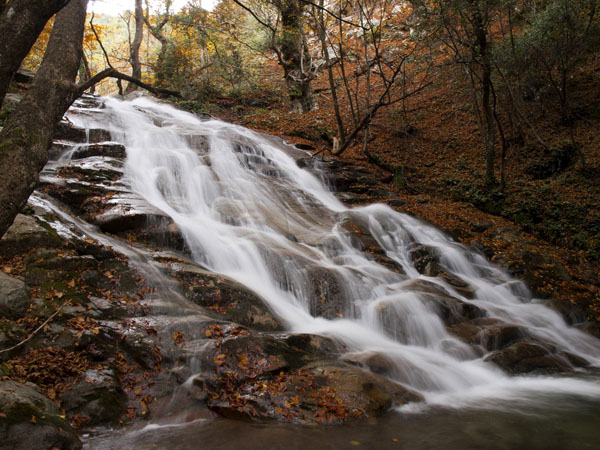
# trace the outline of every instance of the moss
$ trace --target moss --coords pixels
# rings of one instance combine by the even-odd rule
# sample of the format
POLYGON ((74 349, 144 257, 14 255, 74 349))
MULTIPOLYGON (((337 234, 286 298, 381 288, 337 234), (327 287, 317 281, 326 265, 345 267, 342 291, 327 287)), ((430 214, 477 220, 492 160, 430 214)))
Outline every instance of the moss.
POLYGON ((10 375, 10 366, 6 363, 1 363, 0 366, 0 376, 4 377, 10 375))
POLYGON ((10 140, 3 141, 5 142, 0 143, 0 152, 8 151, 14 144, 14 142, 10 140))

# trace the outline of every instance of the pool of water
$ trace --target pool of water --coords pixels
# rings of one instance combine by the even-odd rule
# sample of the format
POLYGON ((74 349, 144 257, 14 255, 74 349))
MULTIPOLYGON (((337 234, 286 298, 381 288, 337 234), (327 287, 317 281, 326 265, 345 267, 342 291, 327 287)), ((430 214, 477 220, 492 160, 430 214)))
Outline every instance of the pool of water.
POLYGON ((420 413, 407 413, 393 412, 367 423, 333 426, 299 426, 276 424, 254 424, 206 416, 197 416, 188 423, 155 425, 151 424, 130 429, 99 432, 88 437, 84 449, 191 449, 195 448, 227 450, 242 450, 277 449, 287 450, 314 449, 352 449, 455 450, 485 449, 490 450, 579 450, 600 448, 600 402, 570 401, 568 405, 559 403, 554 410, 530 408, 516 412, 470 409, 464 410, 435 409, 420 413))

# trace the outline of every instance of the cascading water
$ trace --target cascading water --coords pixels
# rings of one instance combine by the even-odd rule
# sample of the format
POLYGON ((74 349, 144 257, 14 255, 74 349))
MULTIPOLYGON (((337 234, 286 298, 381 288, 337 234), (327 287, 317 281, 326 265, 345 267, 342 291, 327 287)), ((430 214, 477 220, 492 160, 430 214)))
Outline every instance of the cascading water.
POLYGON ((600 384, 593 381, 562 377, 509 377, 493 365, 483 361, 486 357, 449 333, 430 299, 431 289, 485 312, 485 316, 525 328, 532 337, 566 354, 585 359, 592 366, 600 366, 600 341, 566 324, 560 316, 531 297, 524 285, 488 263, 484 257, 453 241, 434 228, 380 204, 350 209, 342 204, 316 175, 299 167, 284 146, 254 132, 216 120, 205 120, 144 98, 128 102, 106 98, 104 109, 91 115, 71 114, 70 119, 79 126, 105 128, 128 149, 125 176, 134 191, 175 221, 196 261, 210 270, 231 277, 258 293, 291 331, 327 335, 343 341, 352 356, 383 354, 393 362, 392 379, 424 395, 426 403, 452 406, 471 405, 498 407, 500 401, 530 400, 551 392, 600 399, 600 384), (374 240, 401 269, 392 270, 380 264, 356 246, 343 224, 349 219, 366 225, 374 240), (327 273, 344 299, 343 307, 326 318, 313 315, 319 300, 312 279, 319 273, 327 273), (433 250, 448 277, 422 276, 411 260, 410 253, 419 244, 433 250))

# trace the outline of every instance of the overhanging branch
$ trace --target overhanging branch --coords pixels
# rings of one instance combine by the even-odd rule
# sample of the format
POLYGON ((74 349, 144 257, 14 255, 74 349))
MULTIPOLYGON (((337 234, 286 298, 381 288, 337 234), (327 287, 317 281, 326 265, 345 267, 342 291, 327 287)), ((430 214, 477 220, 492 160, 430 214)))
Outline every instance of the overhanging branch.
POLYGON ((110 68, 98 73, 87 81, 77 86, 78 95, 82 95, 87 90, 101 81, 107 78, 115 78, 121 80, 125 80, 138 86, 156 95, 167 95, 180 98, 182 97, 180 93, 176 91, 154 87, 128 75, 120 72, 113 68, 110 68))

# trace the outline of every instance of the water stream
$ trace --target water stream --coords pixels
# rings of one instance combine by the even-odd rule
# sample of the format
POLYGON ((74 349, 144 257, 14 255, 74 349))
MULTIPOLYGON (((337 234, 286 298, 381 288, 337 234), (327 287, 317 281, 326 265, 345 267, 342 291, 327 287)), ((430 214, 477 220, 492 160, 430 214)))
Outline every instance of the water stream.
MULTIPOLYGON (((446 326, 419 283, 423 283, 486 312, 486 316, 523 327, 534 338, 559 350, 586 360, 593 367, 600 366, 600 340, 567 325, 562 317, 531 296, 525 285, 489 263, 485 257, 445 236, 442 232, 414 218, 380 204, 349 209, 336 198, 317 171, 299 168, 290 147, 244 128, 216 120, 205 120, 143 97, 129 102, 108 98, 102 110, 69 115, 71 122, 86 128, 104 128, 127 149, 125 180, 136 194, 173 219, 183 235, 194 260, 211 271, 233 278, 259 294, 290 331, 332 336, 344 342, 352 356, 383 354, 394 362, 392 379, 424 395, 425 405, 406 405, 395 419, 387 419, 399 427, 400 417, 439 407, 457 409, 466 417, 470 408, 510 411, 538 411, 567 403, 594 405, 596 412, 600 402, 600 382, 591 376, 508 376, 492 364, 484 362, 485 357, 447 331, 446 326), (345 304, 336 317, 316 317, 313 276, 327 272, 342 292, 345 304), (378 263, 355 244, 343 225, 347 219, 366 224, 373 238, 402 269, 394 271, 378 263), (468 287, 468 292, 443 278, 421 275, 411 260, 410 251, 420 244, 434 250, 447 273, 468 287)), ((437 422, 435 414, 427 420, 437 422)))

